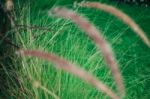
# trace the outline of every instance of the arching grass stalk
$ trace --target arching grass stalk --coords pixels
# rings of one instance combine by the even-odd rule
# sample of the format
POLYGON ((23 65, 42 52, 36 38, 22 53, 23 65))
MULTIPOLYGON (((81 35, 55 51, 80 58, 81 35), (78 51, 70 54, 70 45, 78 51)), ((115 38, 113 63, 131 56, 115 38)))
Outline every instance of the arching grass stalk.
POLYGON ((100 35, 101 33, 87 20, 83 17, 80 16, 76 13, 72 11, 67 9, 68 8, 59 8, 57 7, 53 9, 52 8, 51 13, 57 16, 59 16, 63 17, 67 19, 69 18, 70 19, 83 29, 92 40, 93 38, 93 40, 96 44, 101 50, 106 62, 110 68, 112 72, 114 78, 117 84, 119 90, 122 95, 123 96, 125 92, 124 91, 124 86, 118 65, 116 59, 115 59, 111 49, 109 45, 106 40, 105 41, 101 35, 100 35))
POLYGON ((122 21, 131 27, 135 32, 135 34, 136 32, 138 36, 139 35, 144 42, 149 48, 150 46, 150 41, 149 40, 142 29, 134 22, 132 18, 130 18, 130 17, 120 10, 112 6, 105 4, 103 4, 99 2, 81 2, 83 3, 79 3, 78 5, 83 7, 96 8, 102 10, 111 14, 122 20, 122 21))
POLYGON ((75 65, 76 64, 73 64, 59 57, 58 56, 51 53, 47 53, 42 51, 34 50, 21 50, 16 53, 23 56, 31 56, 40 58, 50 61, 54 64, 55 64, 56 67, 62 69, 75 75, 86 81, 90 84, 94 86, 100 91, 104 92, 105 93, 113 99, 120 99, 114 92, 100 81, 95 77, 91 75, 91 74, 75 65))

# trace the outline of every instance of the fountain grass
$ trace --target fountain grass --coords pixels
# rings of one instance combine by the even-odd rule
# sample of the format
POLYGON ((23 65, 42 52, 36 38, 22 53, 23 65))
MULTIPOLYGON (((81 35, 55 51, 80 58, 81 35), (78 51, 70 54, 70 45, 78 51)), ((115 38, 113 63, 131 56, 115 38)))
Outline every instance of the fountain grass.
MULTIPOLYGON (((111 72, 105 63, 100 51, 96 47, 94 43, 78 27, 69 20, 65 20, 61 18, 49 17, 47 13, 48 9, 53 5, 57 5, 62 3, 56 3, 46 7, 41 5, 46 5, 51 3, 51 1, 42 4, 38 4, 39 0, 34 6, 31 1, 24 4, 18 1, 16 4, 16 12, 15 16, 18 31, 15 37, 15 42, 19 45, 24 49, 39 49, 54 53, 72 62, 80 65, 84 69, 91 73, 101 80, 108 86, 113 89, 116 90, 115 84, 112 77, 111 72), (17 25, 36 26, 45 27, 50 30, 37 29, 29 28, 30 27, 19 28, 17 25), (37 4, 39 6, 37 9, 37 4)), ((150 72, 149 70, 150 58, 149 54, 150 50, 142 41, 138 36, 134 35, 133 31, 126 25, 121 21, 115 17, 109 14, 102 11, 77 7, 78 8, 71 8, 85 16, 99 29, 101 30, 103 34, 105 39, 109 41, 120 64, 120 70, 123 76, 126 90, 126 94, 125 99, 131 99, 129 98, 138 99, 142 98, 146 99, 150 96, 149 92, 150 88, 149 84, 150 80, 149 76, 150 72)), ((15 88, 10 86, 10 97, 17 98, 27 98, 51 99, 59 97, 62 99, 74 98, 75 99, 96 99, 100 98, 105 99, 109 99, 108 96, 100 92, 91 86, 80 79, 64 71, 56 69, 52 66, 52 64, 40 59, 30 57, 28 58, 21 58, 19 57, 13 60, 15 61, 17 67, 16 71, 17 77, 20 83, 20 87, 17 87, 17 83, 15 88), (40 88, 35 86, 40 84, 40 88)), ((149 25, 149 19, 150 13, 148 8, 132 7, 125 5, 120 5, 117 7, 124 11, 136 21, 147 34, 150 32, 149 25)), ((73 5, 71 4, 63 4, 67 7, 71 7, 73 5)), ((150 37, 150 35, 147 36, 150 37)))

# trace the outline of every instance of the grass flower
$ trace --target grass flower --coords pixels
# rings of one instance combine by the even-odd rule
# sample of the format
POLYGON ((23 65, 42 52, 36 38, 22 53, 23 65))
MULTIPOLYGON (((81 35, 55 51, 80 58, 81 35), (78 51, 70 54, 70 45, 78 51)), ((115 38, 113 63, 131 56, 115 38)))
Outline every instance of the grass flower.
POLYGON ((100 81, 96 78, 86 71, 80 68, 74 64, 71 63, 65 60, 64 59, 57 56, 51 53, 47 53, 42 51, 34 50, 21 50, 16 53, 19 54, 23 56, 31 56, 41 58, 47 60, 51 62, 56 65, 58 69, 59 68, 71 73, 86 81, 90 84, 94 86, 99 90, 105 93, 113 99, 120 99, 114 92, 100 81))
POLYGON ((132 28, 135 32, 136 34, 137 32, 137 36, 138 34, 148 47, 150 47, 150 41, 149 40, 142 29, 138 26, 139 25, 135 23, 132 18, 131 18, 123 12, 120 10, 112 6, 105 4, 103 4, 99 2, 83 2, 77 5, 79 5, 79 6, 92 8, 96 8, 102 10, 111 14, 115 16, 120 19, 132 28))
POLYGON ((121 93, 124 94, 124 87, 120 72, 118 66, 117 62, 109 45, 106 40, 105 41, 101 35, 101 33, 97 30, 95 26, 91 24, 88 20, 83 17, 80 16, 76 13, 72 11, 65 8, 55 8, 51 11, 54 15, 59 16, 61 16, 67 19, 68 18, 75 22, 78 26, 82 28, 87 34, 95 43, 101 50, 106 62, 110 68, 114 77, 115 80, 121 93))

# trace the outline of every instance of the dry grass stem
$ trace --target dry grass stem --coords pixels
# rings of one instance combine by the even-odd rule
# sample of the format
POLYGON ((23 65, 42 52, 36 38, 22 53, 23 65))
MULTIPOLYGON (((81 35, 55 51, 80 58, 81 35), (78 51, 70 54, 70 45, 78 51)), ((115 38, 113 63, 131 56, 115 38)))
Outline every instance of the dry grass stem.
POLYGON ((139 24, 137 24, 132 20, 134 19, 132 19, 127 15, 120 10, 112 6, 105 4, 103 4, 99 2, 83 2, 77 5, 84 7, 96 8, 102 10, 111 14, 119 18, 120 19, 132 28, 135 32, 136 34, 137 32, 137 36, 138 34, 145 43, 146 45, 150 47, 150 41, 149 40, 142 29, 137 25, 139 24))
POLYGON ((58 96, 53 92, 49 90, 45 87, 40 84, 40 82, 36 81, 33 83, 33 87, 42 89, 44 91, 50 95, 55 99, 60 99, 60 97, 58 96))
POLYGON ((80 16, 76 13, 72 11, 65 8, 55 8, 50 12, 57 16, 61 16, 67 19, 71 19, 73 21, 84 30, 91 39, 93 39, 93 40, 96 44, 101 50, 106 62, 110 68, 114 77, 115 80, 117 84, 119 90, 122 95, 124 94, 124 86, 121 76, 118 66, 118 65, 110 47, 108 43, 103 38, 100 34, 101 34, 89 21, 84 18, 80 16))
POLYGON ((40 26, 36 26, 24 25, 16 25, 16 28, 21 29, 19 28, 23 29, 27 29, 36 30, 36 29, 40 30, 44 31, 42 30, 47 31, 53 32, 55 31, 50 28, 40 26))
POLYGON ((90 84, 94 86, 100 91, 104 92, 105 93, 113 99, 120 99, 114 92, 100 81, 95 77, 91 75, 91 74, 80 68, 74 64, 71 63, 53 54, 40 51, 36 50, 20 50, 22 51, 18 51, 17 53, 23 56, 31 56, 40 58, 50 61, 54 64, 57 66, 55 67, 57 67, 73 74, 88 82, 90 84))

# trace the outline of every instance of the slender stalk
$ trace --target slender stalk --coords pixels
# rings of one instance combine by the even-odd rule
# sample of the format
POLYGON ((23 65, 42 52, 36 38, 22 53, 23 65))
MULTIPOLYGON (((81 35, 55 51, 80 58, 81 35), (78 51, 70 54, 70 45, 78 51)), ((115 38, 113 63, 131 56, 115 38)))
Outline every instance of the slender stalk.
POLYGON ((60 99, 60 97, 58 96, 53 92, 49 90, 45 87, 40 84, 40 82, 36 81, 33 83, 33 86, 36 88, 40 88, 41 89, 50 95, 55 99, 60 99))
POLYGON ((57 16, 59 16, 63 17, 67 19, 70 19, 83 29, 92 40, 93 38, 93 40, 96 44, 101 50, 106 62, 111 70, 114 78, 117 84, 119 90, 122 96, 123 96, 125 92, 124 91, 124 86, 118 65, 116 59, 115 59, 111 49, 108 43, 103 38, 100 34, 101 34, 90 22, 83 17, 80 16, 76 13, 72 11, 65 8, 57 8, 59 7, 52 9, 51 13, 57 16))
POLYGON ((139 25, 135 23, 134 20, 127 15, 125 13, 118 9, 112 6, 105 4, 103 4, 99 2, 83 2, 77 5, 84 7, 96 8, 102 10, 111 14, 122 20, 122 21, 131 27, 131 29, 133 29, 137 35, 139 35, 145 44, 149 47, 150 47, 150 42, 146 35, 145 36, 145 32, 138 26, 139 25))
POLYGON ((103 92, 104 93, 105 93, 113 99, 120 99, 114 92, 100 81, 95 77, 91 75, 91 74, 80 68, 74 64, 71 63, 51 53, 47 53, 42 51, 34 50, 21 50, 17 52, 19 54, 23 56, 31 56, 40 58, 50 61, 54 64, 56 65, 56 67, 64 70, 73 74, 86 81, 90 84, 97 88, 98 90, 103 92))
POLYGON ((27 28, 32 30, 33 29, 43 30, 53 32, 55 31, 51 29, 46 27, 39 26, 35 26, 23 25, 16 25, 16 28, 21 28, 22 30, 22 28, 26 29, 27 28))

